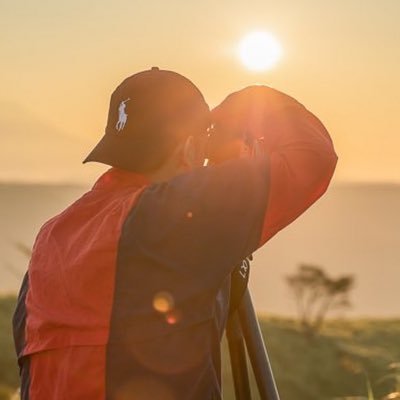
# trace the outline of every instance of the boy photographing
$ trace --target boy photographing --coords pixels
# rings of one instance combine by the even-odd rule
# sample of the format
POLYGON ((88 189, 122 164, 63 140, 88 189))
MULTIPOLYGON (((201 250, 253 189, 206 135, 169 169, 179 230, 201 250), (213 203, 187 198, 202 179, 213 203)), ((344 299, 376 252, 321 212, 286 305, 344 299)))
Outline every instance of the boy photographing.
POLYGON ((200 91, 186 78, 176 73, 153 68, 128 77, 112 93, 105 135, 85 160, 104 163, 113 167, 100 177, 91 190, 42 227, 35 242, 31 261, 22 285, 14 318, 14 334, 21 374, 21 399, 75 399, 140 400, 221 399, 220 342, 228 315, 232 270, 243 260, 301 214, 325 192, 335 169, 337 158, 327 131, 317 118, 291 97, 265 86, 253 86, 230 95, 211 113, 200 91), (206 156, 210 159, 209 166, 203 167, 206 156))

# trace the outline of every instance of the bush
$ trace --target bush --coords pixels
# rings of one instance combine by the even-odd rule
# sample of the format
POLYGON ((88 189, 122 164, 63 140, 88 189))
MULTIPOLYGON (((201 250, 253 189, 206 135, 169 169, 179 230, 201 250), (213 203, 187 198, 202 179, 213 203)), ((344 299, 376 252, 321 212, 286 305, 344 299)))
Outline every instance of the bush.
POLYGON ((12 388, 0 384, 0 400, 10 400, 13 394, 14 390, 12 390, 12 388))
POLYGON ((0 398, 3 399, 4 393, 14 390, 19 386, 18 366, 17 365, 16 356, 14 350, 14 346, 12 334, 12 320, 11 320, 16 304, 16 296, 8 296, 0 298, 0 347, 1 351, 0 364, 0 386, 0 398))

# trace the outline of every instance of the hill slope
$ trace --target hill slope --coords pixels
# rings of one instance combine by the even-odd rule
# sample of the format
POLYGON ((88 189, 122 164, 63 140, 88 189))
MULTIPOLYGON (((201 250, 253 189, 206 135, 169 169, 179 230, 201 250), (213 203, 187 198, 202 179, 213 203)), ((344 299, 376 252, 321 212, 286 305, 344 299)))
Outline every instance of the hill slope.
POLYGON ((351 296, 353 308, 349 315, 366 316, 377 315, 391 317, 400 315, 398 282, 400 278, 400 237, 399 233, 400 221, 400 185, 343 184, 331 187, 325 195, 301 217, 281 232, 256 253, 251 276, 251 287, 254 301, 260 311, 281 314, 291 314, 294 310, 294 303, 283 279, 294 271, 299 263, 303 262, 320 265, 332 275, 352 274, 356 277, 355 288, 351 296))
MULTIPOLYGON (((351 273, 356 276, 356 286, 351 296, 354 306, 351 315, 384 316, 391 317, 400 315, 398 283, 400 279, 400 236, 398 232, 400 224, 400 186, 390 185, 350 184, 332 186, 325 196, 296 221, 277 235, 261 249, 256 252, 253 264, 250 284, 254 302, 259 312, 293 315, 294 305, 283 278, 295 270, 298 263, 304 262, 322 265, 332 276, 351 273)), ((16 292, 28 260, 17 249, 15 243, 22 242, 31 245, 38 230, 45 220, 59 212, 83 193, 88 187, 61 185, 44 185, 0 184, 0 249, 2 256, 0 262, 0 292, 16 292)))

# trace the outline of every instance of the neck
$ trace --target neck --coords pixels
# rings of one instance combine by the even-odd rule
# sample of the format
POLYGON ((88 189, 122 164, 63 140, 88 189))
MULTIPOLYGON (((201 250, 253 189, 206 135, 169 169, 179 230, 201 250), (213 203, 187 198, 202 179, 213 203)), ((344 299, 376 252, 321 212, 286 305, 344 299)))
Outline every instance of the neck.
POLYGON ((189 171, 190 167, 181 162, 181 158, 177 156, 180 153, 175 153, 173 156, 166 160, 166 162, 161 165, 158 169, 145 174, 145 175, 149 181, 154 183, 166 181, 182 173, 189 171))
POLYGON ((145 174, 146 178, 151 182, 154 183, 163 182, 168 180, 179 174, 181 171, 176 170, 172 170, 161 168, 156 171, 149 173, 145 174))

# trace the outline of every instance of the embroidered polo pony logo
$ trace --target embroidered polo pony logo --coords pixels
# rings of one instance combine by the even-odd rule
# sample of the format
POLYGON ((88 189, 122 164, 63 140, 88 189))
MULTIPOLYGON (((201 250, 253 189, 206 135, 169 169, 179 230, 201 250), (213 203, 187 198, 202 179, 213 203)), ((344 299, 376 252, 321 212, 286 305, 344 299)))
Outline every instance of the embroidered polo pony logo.
POLYGON ((128 115, 125 111, 126 109, 126 102, 127 102, 131 99, 129 98, 121 102, 118 109, 119 117, 118 121, 116 125, 116 128, 118 132, 124 129, 125 125, 127 121, 128 115))

